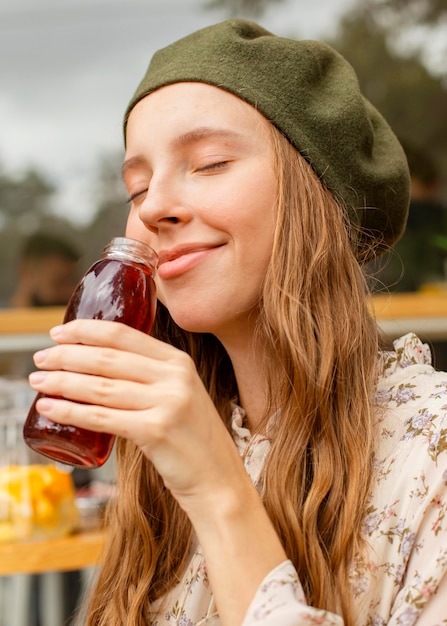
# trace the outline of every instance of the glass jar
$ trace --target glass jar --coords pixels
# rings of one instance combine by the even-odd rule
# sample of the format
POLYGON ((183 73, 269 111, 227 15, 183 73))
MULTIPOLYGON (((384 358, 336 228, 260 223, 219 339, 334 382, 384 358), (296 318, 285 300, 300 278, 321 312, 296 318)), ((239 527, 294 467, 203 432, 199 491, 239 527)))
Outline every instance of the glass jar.
POLYGON ((33 394, 26 379, 16 379, 0 378, 0 542, 5 542, 52 538, 63 536, 77 529, 79 525, 79 513, 75 500, 75 490, 70 467, 59 466, 45 457, 38 454, 25 445, 22 434, 25 415, 33 394))
MULTIPOLYGON (((125 237, 113 238, 105 248, 99 260, 90 267, 74 291, 68 304, 64 319, 64 323, 76 318, 109 320, 121 322, 147 333, 151 330, 155 314, 156 305, 155 284, 153 279, 158 259, 156 253, 144 243, 125 237)), ((95 432, 71 426, 54 423, 38 413, 35 404, 42 394, 37 394, 29 412, 24 428, 24 439, 29 446, 41 454, 61 462, 82 468, 96 468, 101 466, 110 455, 115 437, 108 434, 95 432)))

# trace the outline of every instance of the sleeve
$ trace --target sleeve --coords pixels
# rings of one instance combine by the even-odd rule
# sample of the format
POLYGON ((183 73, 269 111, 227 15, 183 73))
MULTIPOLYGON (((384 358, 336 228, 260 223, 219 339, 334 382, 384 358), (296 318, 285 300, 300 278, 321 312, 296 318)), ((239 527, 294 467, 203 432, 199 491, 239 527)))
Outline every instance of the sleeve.
POLYGON ((421 505, 413 525, 403 529, 401 551, 410 551, 403 582, 393 604, 389 626, 417 624, 417 626, 436 626, 447 625, 447 429, 442 429, 432 436, 431 458, 422 471, 421 482, 424 488, 415 490, 415 494, 421 498, 421 505))
POLYGON ((261 584, 248 610, 244 620, 242 626, 297 626, 312 626, 316 625, 325 626, 343 626, 342 618, 330 612, 310 607, 306 603, 304 594, 295 569, 291 561, 285 561, 267 575, 261 584))

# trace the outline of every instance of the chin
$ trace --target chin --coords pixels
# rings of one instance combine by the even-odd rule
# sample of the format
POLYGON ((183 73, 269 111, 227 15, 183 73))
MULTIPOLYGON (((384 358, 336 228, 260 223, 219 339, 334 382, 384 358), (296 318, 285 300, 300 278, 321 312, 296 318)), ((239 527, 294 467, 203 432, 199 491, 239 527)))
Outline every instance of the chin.
POLYGON ((177 318, 173 317, 174 322, 183 330, 188 332, 197 333, 206 333, 215 334, 216 329, 216 325, 211 323, 204 320, 193 319, 187 318, 177 318))
POLYGON ((216 306, 212 307, 213 310, 201 311, 195 306, 191 305, 186 312, 183 306, 181 310, 171 309, 169 312, 174 322, 183 330, 194 333, 202 333, 217 334, 222 327, 225 327, 228 322, 228 318, 222 319, 218 318, 216 314, 216 306))
POLYGON ((170 315, 177 326, 186 331, 196 333, 213 333, 215 329, 219 327, 222 320, 217 319, 216 310, 216 306, 210 303, 209 301, 205 302, 197 298, 191 298, 188 293, 183 298, 171 299, 168 306, 165 298, 159 292, 158 299, 168 311, 170 315))

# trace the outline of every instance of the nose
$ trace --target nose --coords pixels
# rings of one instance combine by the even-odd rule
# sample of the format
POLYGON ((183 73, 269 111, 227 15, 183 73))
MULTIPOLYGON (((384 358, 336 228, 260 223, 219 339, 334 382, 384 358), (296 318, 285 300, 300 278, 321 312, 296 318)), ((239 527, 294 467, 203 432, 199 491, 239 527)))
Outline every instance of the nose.
POLYGON ((158 234, 162 230, 170 229, 175 225, 187 223, 192 217, 191 212, 184 198, 178 183, 174 183, 169 177, 157 179, 154 176, 151 181, 145 197, 139 208, 139 218, 148 229, 158 234))

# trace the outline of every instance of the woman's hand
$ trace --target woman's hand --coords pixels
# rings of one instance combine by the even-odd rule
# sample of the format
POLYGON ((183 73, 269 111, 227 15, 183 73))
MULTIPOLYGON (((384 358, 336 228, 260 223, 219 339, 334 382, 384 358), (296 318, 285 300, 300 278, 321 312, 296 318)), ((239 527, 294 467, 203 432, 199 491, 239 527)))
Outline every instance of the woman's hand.
POLYGON ((132 440, 154 464, 170 490, 187 512, 191 506, 200 506, 210 498, 219 497, 220 489, 228 490, 248 481, 239 455, 208 394, 201 381, 191 358, 182 351, 122 324, 100 320, 76 320, 52 329, 51 336, 57 345, 35 354, 35 363, 42 371, 30 375, 30 383, 34 389, 50 396, 61 396, 66 399, 42 398, 37 405, 39 412, 50 419, 60 423, 112 434, 132 440))
POLYGON ((30 375, 30 383, 35 389, 51 396, 61 396, 66 399, 41 398, 36 405, 40 413, 54 421, 131 439, 154 464, 167 486, 191 520, 204 551, 210 580, 223 624, 240 624, 252 598, 265 575, 287 558, 260 499, 245 470, 237 449, 201 381, 190 357, 173 347, 122 324, 100 320, 76 320, 52 329, 51 336, 58 345, 35 354, 35 363, 42 371, 30 375))

